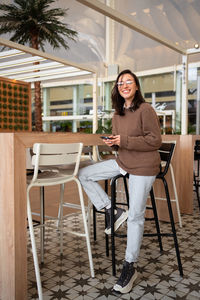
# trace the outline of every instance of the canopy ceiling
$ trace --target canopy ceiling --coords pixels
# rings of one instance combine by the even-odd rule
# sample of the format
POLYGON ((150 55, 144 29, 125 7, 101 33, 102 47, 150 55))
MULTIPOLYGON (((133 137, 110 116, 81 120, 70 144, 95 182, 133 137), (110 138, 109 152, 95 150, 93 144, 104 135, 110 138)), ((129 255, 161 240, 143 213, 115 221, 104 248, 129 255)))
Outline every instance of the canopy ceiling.
MULTIPOLYGON (((135 72, 174 65, 182 63, 182 55, 179 53, 121 24, 115 22, 113 42, 113 61, 108 61, 106 46, 106 17, 100 13, 75 0, 58 0, 52 5, 55 7, 69 8, 67 18, 62 20, 71 26, 71 28, 78 31, 78 38, 77 42, 69 41, 70 50, 67 51, 63 49, 58 50, 54 50, 47 44, 45 48, 47 52, 68 60, 82 65, 83 67, 88 65, 95 69, 101 76, 105 76, 107 67, 110 64, 119 65, 120 69, 126 68, 130 68, 135 72)), ((200 0, 152 0, 101 0, 100 3, 105 4, 114 4, 114 9, 141 25, 169 40, 175 45, 184 49, 188 49, 193 48, 195 43, 200 43, 200 0)), ((200 61, 200 54, 190 56, 190 62, 200 61)))
MULTIPOLYGON (((148 0, 114 0, 113 2, 116 10, 135 21, 172 42, 176 45, 186 49, 193 48, 195 43, 200 43, 200 0, 148 0)), ((66 22, 79 32, 79 39, 76 43, 70 42, 70 51, 66 52, 60 51, 60 55, 64 55, 70 60, 85 64, 89 62, 99 70, 103 75, 105 72, 105 67, 108 63, 106 55, 106 17, 98 12, 74 0, 58 0, 57 5, 69 8, 68 15, 66 22)), ((182 55, 159 43, 152 40, 145 36, 118 23, 115 23, 114 44, 114 59, 113 63, 119 65, 121 69, 129 67, 135 72, 145 70, 163 67, 182 63, 182 55)), ((191 62, 200 61, 200 56, 196 54, 190 57, 191 62)), ((106 4, 110 1, 99 1, 106 4)))

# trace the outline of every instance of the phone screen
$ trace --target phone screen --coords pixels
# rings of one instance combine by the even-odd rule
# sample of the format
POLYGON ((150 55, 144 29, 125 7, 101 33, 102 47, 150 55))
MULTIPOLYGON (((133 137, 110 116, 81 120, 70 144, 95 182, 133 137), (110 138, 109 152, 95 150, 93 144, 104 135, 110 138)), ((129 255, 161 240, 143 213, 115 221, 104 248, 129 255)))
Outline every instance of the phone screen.
POLYGON ((102 139, 113 139, 107 136, 101 136, 102 139))

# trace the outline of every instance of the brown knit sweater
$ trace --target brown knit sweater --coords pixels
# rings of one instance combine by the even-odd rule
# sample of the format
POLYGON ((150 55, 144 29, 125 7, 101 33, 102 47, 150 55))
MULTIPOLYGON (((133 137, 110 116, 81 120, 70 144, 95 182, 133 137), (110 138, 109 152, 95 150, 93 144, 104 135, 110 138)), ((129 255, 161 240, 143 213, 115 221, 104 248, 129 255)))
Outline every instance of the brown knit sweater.
POLYGON ((161 145, 161 138, 160 127, 156 113, 149 103, 142 103, 138 109, 133 112, 128 109, 125 109, 125 116, 114 114, 112 121, 112 131, 113 135, 120 135, 120 145, 118 149, 118 153, 117 162, 120 167, 129 173, 134 175, 151 176, 159 174, 160 156, 157 150, 158 150, 161 145))

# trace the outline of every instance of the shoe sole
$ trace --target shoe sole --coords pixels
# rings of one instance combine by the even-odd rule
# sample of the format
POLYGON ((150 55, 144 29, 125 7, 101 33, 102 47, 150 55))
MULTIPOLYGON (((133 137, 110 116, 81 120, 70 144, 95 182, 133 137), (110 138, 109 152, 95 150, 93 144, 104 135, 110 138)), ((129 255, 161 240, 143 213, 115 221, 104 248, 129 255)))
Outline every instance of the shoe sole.
POLYGON ((136 280, 138 275, 137 271, 136 270, 133 276, 128 284, 128 285, 123 288, 120 285, 116 284, 114 285, 113 290, 117 292, 119 292, 123 294, 128 293, 132 290, 134 281, 136 280))
MULTIPOLYGON (((126 210, 125 213, 124 211, 120 217, 119 217, 115 223, 114 230, 114 231, 118 231, 117 230, 121 225, 124 221, 125 222, 128 217, 128 213, 126 210)), ((111 234, 111 228, 107 229, 105 229, 105 233, 109 235, 111 234)))

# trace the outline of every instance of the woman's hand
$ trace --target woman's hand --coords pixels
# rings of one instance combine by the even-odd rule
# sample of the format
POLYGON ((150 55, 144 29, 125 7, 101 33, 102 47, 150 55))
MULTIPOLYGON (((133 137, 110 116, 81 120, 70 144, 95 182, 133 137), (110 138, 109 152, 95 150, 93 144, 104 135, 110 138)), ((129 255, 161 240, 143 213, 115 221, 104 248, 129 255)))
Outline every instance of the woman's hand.
POLYGON ((111 139, 106 139, 102 140, 104 141, 106 145, 110 146, 117 145, 119 146, 120 144, 120 135, 116 135, 114 136, 112 135, 108 137, 111 139))

